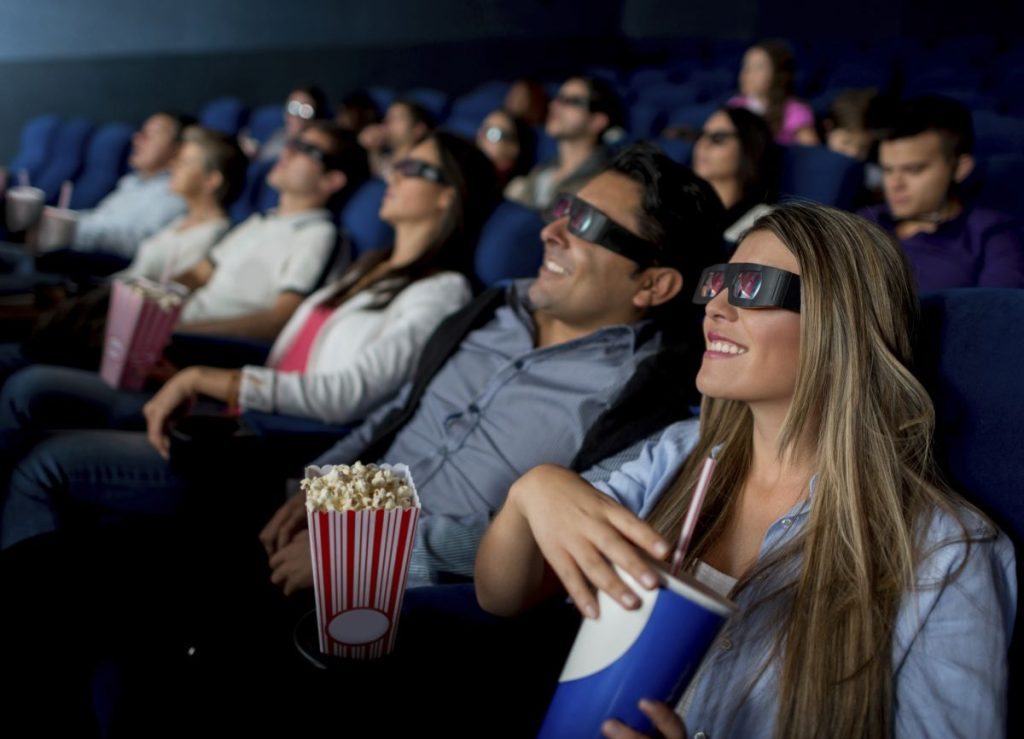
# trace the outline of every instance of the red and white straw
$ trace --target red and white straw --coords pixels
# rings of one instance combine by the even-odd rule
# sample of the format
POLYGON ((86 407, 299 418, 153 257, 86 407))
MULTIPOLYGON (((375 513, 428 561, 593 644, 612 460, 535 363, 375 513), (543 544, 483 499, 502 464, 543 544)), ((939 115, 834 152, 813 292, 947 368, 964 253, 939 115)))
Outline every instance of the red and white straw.
POLYGON ((677 545, 672 557, 670 571, 673 576, 677 576, 681 567, 693 535, 703 502, 709 487, 715 464, 716 454, 713 450, 704 463, 694 494, 692 498, 682 527, 677 545))

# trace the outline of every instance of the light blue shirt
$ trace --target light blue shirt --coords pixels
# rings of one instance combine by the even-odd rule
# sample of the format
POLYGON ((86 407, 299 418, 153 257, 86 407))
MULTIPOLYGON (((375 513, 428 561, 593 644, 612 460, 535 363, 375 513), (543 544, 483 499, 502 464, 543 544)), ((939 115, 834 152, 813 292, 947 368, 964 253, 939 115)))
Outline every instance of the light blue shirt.
POLYGON ((173 220, 186 213, 186 205, 183 199, 169 189, 170 173, 164 172, 144 178, 133 172, 120 179, 115 190, 105 197, 94 209, 82 212, 76 230, 73 248, 77 250, 113 253, 126 258, 133 257, 141 242, 166 226, 173 220))
MULTIPOLYGON (((1013 628, 1017 587, 1013 546, 1002 532, 987 537, 987 525, 964 509, 963 520, 974 540, 967 548, 957 519, 939 510, 925 523, 924 556, 917 569, 917 588, 905 596, 898 613, 893 636, 894 728, 895 737, 1001 737, 1005 735, 1007 684, 1007 651, 1013 628)), ((763 583, 751 584, 733 596, 741 611, 724 628, 701 668, 688 696, 684 719, 691 738, 701 731, 707 739, 773 737, 778 695, 779 663, 766 659, 782 617, 777 603, 754 608, 752 604, 796 575, 799 563, 771 572, 763 583)), ((644 516, 650 511, 696 443, 696 421, 687 421, 668 427, 658 441, 645 445, 639 456, 595 486, 644 516)), ((758 555, 761 560, 801 534, 806 526, 813 499, 812 493, 769 527, 758 555)))

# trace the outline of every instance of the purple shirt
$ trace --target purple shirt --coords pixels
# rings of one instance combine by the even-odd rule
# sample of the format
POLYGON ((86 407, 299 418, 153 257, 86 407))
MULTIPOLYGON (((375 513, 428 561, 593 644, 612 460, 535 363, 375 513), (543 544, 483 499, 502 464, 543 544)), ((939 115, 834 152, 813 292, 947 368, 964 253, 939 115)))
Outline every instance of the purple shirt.
MULTIPOLYGON (((1018 225, 1011 216, 992 210, 967 206, 957 218, 940 224, 934 233, 921 232, 901 241, 903 247, 921 291, 966 287, 997 287, 1024 288, 1024 247, 1018 225)), ((861 211, 861 215, 894 235, 897 224, 885 206, 881 205, 861 211)))

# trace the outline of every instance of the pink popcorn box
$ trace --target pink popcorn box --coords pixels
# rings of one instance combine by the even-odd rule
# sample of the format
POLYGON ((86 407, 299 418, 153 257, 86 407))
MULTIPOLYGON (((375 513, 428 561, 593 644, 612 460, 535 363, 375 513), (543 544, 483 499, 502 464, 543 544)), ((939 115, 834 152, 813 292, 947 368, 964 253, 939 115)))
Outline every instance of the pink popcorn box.
POLYGON ((140 390, 143 386, 147 372, 158 361, 170 339, 183 305, 186 290, 178 284, 164 285, 142 278, 133 278, 127 281, 117 280, 113 281, 110 303, 108 310, 100 375, 105 382, 115 388, 127 390, 140 390), (143 287, 150 294, 144 295, 133 289, 134 284, 143 287))
MULTIPOLYGON (((357 659, 377 659, 393 652, 420 510, 420 503, 411 474, 406 466, 381 464, 380 469, 389 469, 412 489, 414 507, 406 509, 324 512, 307 511, 320 651, 326 655, 357 659)), ((314 477, 329 471, 330 466, 307 468, 306 477, 314 477)))

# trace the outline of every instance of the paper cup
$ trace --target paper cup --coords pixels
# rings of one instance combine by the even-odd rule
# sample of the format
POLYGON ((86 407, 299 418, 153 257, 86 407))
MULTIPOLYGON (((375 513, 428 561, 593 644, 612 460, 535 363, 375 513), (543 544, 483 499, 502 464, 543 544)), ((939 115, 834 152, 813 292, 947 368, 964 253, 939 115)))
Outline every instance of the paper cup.
POLYGON ((45 192, 39 188, 27 186, 10 187, 6 192, 6 220, 8 231, 23 231, 35 225, 39 219, 43 209, 45 200, 45 192))
MULTIPOLYGON (((313 570, 319 644, 322 653, 333 656, 360 659, 374 659, 390 654, 393 650, 420 509, 420 504, 410 472, 406 466, 381 464, 381 469, 391 469, 395 476, 404 479, 412 490, 415 506, 408 509, 375 510, 321 513, 307 511, 313 570)), ((306 478, 327 474, 331 466, 306 468, 306 478)))
POLYGON ((71 245, 73 243, 78 221, 78 215, 75 211, 48 206, 43 209, 37 237, 37 245, 40 250, 48 250, 71 245))
POLYGON ((662 586, 652 591, 646 589, 617 567, 619 575, 642 600, 639 610, 627 611, 603 591, 598 594, 600 617, 596 619, 585 619, 569 655, 537 739, 600 738, 602 722, 613 717, 645 735, 653 731, 651 721, 639 710, 638 701, 643 698, 662 701, 675 707, 722 627, 736 609, 735 605, 686 574, 676 578, 661 572, 662 586))

